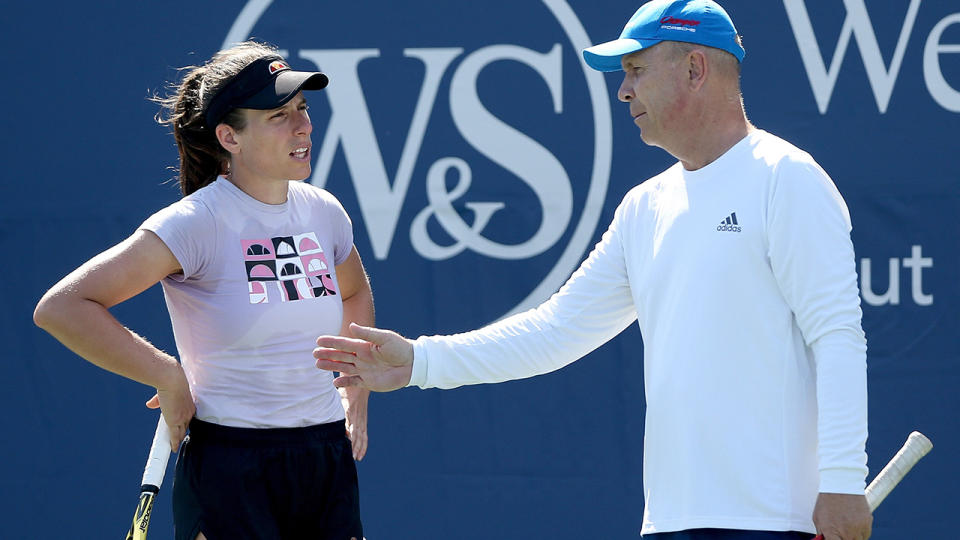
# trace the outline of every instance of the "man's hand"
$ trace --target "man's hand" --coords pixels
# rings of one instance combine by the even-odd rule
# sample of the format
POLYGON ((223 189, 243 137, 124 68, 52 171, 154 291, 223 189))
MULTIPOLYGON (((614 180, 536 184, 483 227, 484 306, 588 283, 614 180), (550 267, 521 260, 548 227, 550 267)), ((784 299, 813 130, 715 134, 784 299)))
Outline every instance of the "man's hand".
POLYGON ((828 493, 820 493, 817 499, 813 515, 813 520, 818 533, 826 540, 867 540, 871 534, 873 518, 864 495, 828 493))
POLYGON ((338 389, 340 394, 346 417, 346 426, 347 434, 352 446, 354 460, 360 461, 364 456, 368 445, 367 422, 368 399, 370 391, 360 386, 351 386, 338 389))
POLYGON ((342 373, 333 382, 338 387, 360 386, 373 391, 384 392, 395 390, 408 385, 412 373, 413 355, 413 344, 395 332, 351 324, 350 330, 354 338, 338 336, 322 336, 317 339, 317 347, 313 352, 318 368, 342 373))

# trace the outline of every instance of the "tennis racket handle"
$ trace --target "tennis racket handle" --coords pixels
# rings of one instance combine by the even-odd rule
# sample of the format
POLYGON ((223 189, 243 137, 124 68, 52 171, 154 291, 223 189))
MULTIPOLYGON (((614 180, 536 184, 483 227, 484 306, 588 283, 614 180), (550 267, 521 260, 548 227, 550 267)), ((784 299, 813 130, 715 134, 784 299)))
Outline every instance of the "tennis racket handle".
POLYGON ((884 499, 918 461, 932 449, 932 442, 921 433, 914 431, 909 436, 906 442, 893 458, 887 463, 865 490, 865 495, 872 513, 884 499))
MULTIPOLYGON (((865 490, 865 494, 871 514, 918 461, 928 453, 933 447, 932 442, 920 432, 914 431, 909 436, 907 440, 897 453, 883 468, 865 490)), ((817 535, 813 540, 824 540, 823 535, 817 535)))
POLYGON ((162 414, 159 418, 144 471, 142 482, 142 486, 154 486, 159 488, 162 484, 168 461, 171 450, 169 429, 162 414))

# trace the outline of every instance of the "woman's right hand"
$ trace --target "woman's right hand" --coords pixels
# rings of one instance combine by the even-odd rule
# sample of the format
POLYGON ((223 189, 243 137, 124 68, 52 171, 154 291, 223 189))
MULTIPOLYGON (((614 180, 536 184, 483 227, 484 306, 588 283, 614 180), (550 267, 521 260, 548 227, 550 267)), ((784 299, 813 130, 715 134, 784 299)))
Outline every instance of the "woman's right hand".
POLYGON ((147 407, 153 409, 160 408, 169 428, 171 447, 174 452, 178 451, 180 444, 185 437, 188 425, 196 410, 185 374, 180 364, 176 362, 175 367, 171 367, 170 374, 166 382, 156 388, 157 392, 151 399, 146 402, 147 407))

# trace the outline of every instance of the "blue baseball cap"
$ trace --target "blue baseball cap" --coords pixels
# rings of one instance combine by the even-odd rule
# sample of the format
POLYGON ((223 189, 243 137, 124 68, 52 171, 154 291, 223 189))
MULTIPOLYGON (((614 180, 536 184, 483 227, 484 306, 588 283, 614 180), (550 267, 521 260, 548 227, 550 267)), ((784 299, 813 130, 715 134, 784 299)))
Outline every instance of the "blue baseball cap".
POLYGON ((653 0, 642 5, 627 23, 618 39, 583 49, 583 55, 586 63, 595 70, 607 72, 622 70, 621 57, 664 41, 673 41, 693 43, 724 50, 742 61, 745 51, 737 39, 738 34, 729 16, 721 6, 712 0, 653 0))

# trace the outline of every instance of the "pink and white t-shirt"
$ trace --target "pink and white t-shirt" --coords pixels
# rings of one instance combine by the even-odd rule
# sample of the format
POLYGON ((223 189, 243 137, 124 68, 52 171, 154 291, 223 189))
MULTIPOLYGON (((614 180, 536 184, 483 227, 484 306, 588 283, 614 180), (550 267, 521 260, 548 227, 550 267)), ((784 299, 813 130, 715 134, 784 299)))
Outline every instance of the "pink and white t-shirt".
POLYGON ((289 182, 287 202, 275 206, 253 199, 222 176, 214 182, 151 216, 139 228, 155 232, 177 258, 183 271, 161 280, 179 354, 196 404, 198 419, 223 425, 242 427, 299 427, 344 419, 344 413, 330 373, 316 368, 312 353, 317 335, 340 333, 343 312, 335 266, 345 261, 353 247, 352 223, 337 199, 325 190, 300 182, 289 182))

